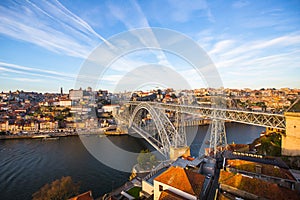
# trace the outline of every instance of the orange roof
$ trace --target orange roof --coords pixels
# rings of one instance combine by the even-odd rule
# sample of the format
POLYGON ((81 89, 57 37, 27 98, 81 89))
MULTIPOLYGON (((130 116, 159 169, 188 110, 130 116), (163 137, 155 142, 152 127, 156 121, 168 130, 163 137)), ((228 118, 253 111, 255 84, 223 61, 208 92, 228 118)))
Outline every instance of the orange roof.
POLYGON ((167 191, 162 191, 162 193, 160 195, 159 200, 187 200, 187 199, 180 196, 170 191, 166 190, 167 191))
POLYGON ((202 190, 202 187, 204 182, 205 176, 202 175, 191 171, 190 170, 186 170, 180 167, 176 167, 172 166, 170 168, 160 175, 154 179, 154 180, 168 185, 195 196, 199 196, 202 190))
POLYGON ((92 192, 90 191, 83 193, 75 197, 68 199, 71 200, 94 200, 94 198, 92 196, 92 192))
POLYGON ((260 165, 262 168, 262 169, 261 173, 268 176, 278 177, 280 178, 287 179, 291 180, 296 181, 292 174, 286 169, 280 168, 274 165, 265 164, 261 163, 236 159, 229 159, 228 161, 227 159, 227 164, 231 166, 230 167, 245 171, 247 171, 255 173, 256 171, 255 169, 256 165, 260 165))
POLYGON ((240 175, 242 174, 237 174, 221 170, 220 174, 219 183, 222 184, 227 185, 252 194, 269 199, 280 200, 290 199, 290 200, 294 199, 298 199, 298 195, 297 192, 283 187, 279 187, 277 184, 264 181, 257 178, 251 178, 240 175))

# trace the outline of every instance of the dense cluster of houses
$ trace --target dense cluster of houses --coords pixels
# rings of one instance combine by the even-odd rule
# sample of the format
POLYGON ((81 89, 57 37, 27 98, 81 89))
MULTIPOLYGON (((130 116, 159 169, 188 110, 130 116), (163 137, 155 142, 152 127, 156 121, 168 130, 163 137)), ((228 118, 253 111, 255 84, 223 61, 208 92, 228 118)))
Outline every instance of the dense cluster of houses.
MULTIPOLYGON (((89 124, 88 122, 93 120, 80 120, 76 119, 76 114, 86 114, 92 111, 91 106, 87 106, 85 105, 90 99, 97 100, 98 104, 94 103, 94 110, 101 112, 111 112, 110 108, 106 108, 105 104, 110 104, 110 102, 112 95, 106 91, 101 90, 94 92, 89 88, 85 90, 80 89, 78 90, 70 90, 69 94, 57 93, 43 93, 18 91, 5 93, 3 91, 0 95, 0 130, 2 134, 23 134, 23 135, 36 133, 51 132, 73 132, 79 128, 83 128, 89 124)), ((96 119, 96 123, 98 126, 98 122, 96 119)))
POLYGON ((156 89, 148 91, 144 91, 126 92, 113 94, 105 90, 93 91, 90 87, 86 89, 69 90, 69 94, 57 93, 43 93, 18 91, 12 92, 4 92, 0 93, 0 131, 3 133, 25 134, 35 132, 64 131, 72 131, 87 127, 92 128, 101 127, 103 122, 100 118, 110 117, 102 113, 109 113, 119 107, 118 102, 121 100, 146 101, 156 101, 165 103, 188 104, 195 104, 209 106, 213 104, 212 98, 217 95, 222 95, 227 107, 234 109, 246 109, 255 111, 274 112, 281 112, 290 106, 298 97, 300 93, 300 89, 291 89, 287 88, 277 89, 264 89, 256 90, 244 89, 240 90, 236 89, 205 89, 185 90, 177 91, 171 88, 163 89, 165 90, 156 89), (96 118, 88 118, 89 113, 96 116, 96 118))
POLYGON ((114 200, 121 199, 137 199, 136 196, 131 195, 132 188, 139 188, 138 199, 170 200, 169 199, 175 200, 220 199, 279 199, 298 199, 300 192, 299 174, 295 174, 279 159, 272 157, 261 156, 255 157, 248 155, 242 154, 235 150, 233 151, 224 151, 218 158, 204 157, 197 158, 186 156, 181 156, 176 160, 157 167, 144 177, 137 179, 140 181, 132 180, 132 186, 121 192, 113 194, 105 199, 110 199, 114 200))

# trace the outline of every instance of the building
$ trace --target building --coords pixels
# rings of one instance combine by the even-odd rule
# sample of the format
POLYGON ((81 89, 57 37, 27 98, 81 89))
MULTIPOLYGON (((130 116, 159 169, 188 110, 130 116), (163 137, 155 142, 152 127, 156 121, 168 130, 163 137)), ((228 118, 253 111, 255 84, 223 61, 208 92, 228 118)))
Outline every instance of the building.
POLYGON ((299 199, 299 194, 295 191, 288 189, 284 187, 281 187, 274 183, 263 180, 246 175, 227 171, 221 170, 219 180, 220 187, 219 185, 218 195, 217 199, 265 199, 284 200, 288 199, 293 200, 299 199))
POLYGON ((121 107, 118 105, 106 105, 102 107, 104 113, 105 112, 112 112, 117 110, 121 107))
POLYGON ((228 171, 234 173, 238 173, 246 175, 246 176, 258 178, 262 180, 277 184, 280 186, 285 187, 289 189, 295 189, 296 183, 297 182, 289 170, 273 164, 268 164, 251 161, 236 159, 227 159, 226 162, 226 171, 228 171))
POLYGON ((72 103, 72 101, 68 99, 64 99, 59 101, 59 106, 64 107, 71 107, 72 103))
POLYGON ((75 197, 68 199, 71 200, 94 200, 93 196, 92 195, 92 191, 89 191, 78 195, 75 197))
POLYGON ((82 89, 76 90, 71 89, 70 91, 69 89, 69 98, 72 100, 79 100, 83 98, 83 90, 82 89))
POLYGON ((218 182, 219 184, 219 189, 217 195, 217 199, 283 199, 299 199, 300 192, 299 187, 300 186, 296 179, 288 167, 281 159, 274 157, 257 155, 255 154, 235 152, 231 153, 228 150, 223 153, 224 158, 223 163, 223 169, 221 169, 218 182))
POLYGON ((286 132, 287 133, 282 136, 282 155, 291 156, 300 156, 300 107, 300 103, 299 99, 289 108, 288 112, 285 112, 286 126, 286 132))
POLYGON ((154 200, 163 199, 199 199, 201 195, 203 186, 205 180, 205 176, 190 170, 175 166, 171 166, 171 167, 161 174, 154 179, 154 200))

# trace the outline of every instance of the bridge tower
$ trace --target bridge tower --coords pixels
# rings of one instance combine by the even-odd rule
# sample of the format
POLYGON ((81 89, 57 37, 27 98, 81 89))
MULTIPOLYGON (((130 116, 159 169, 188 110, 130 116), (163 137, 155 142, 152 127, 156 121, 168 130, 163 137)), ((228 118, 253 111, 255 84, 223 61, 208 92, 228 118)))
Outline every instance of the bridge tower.
POLYGON ((176 133, 175 138, 174 144, 176 148, 182 146, 186 146, 186 135, 184 121, 184 113, 180 110, 182 110, 181 107, 177 107, 177 109, 175 115, 175 127, 177 131, 177 135, 176 133))
POLYGON ((170 160, 176 160, 178 157, 183 156, 190 156, 190 149, 187 145, 186 138, 186 134, 184 120, 184 112, 183 114, 182 109, 179 105, 176 109, 175 114, 175 127, 177 131, 177 132, 174 136, 174 145, 172 146, 170 146, 170 153, 169 151, 170 156, 170 160))
POLYGON ((215 156, 217 152, 223 149, 227 146, 227 141, 225 128, 225 124, 224 120, 214 119, 212 119, 211 130, 210 135, 210 144, 209 149, 213 151, 213 152, 215 156))
MULTIPOLYGON (((212 153, 215 155, 216 155, 218 151, 222 151, 227 145, 227 140, 225 126, 225 121, 219 118, 222 116, 222 111, 215 109, 212 112, 212 119, 209 146, 209 150, 214 152, 212 153)), ((224 98, 218 96, 213 99, 214 107, 217 108, 221 108, 226 106, 226 102, 224 102, 224 98)))

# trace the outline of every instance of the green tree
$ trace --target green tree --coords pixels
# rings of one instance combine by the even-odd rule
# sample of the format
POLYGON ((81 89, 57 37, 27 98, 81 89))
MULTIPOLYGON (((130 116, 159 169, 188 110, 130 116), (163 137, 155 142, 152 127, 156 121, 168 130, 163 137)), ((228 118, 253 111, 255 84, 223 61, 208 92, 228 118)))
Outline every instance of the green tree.
POLYGON ((145 167, 148 159, 147 159, 149 152, 149 150, 141 150, 140 154, 138 155, 137 160, 138 164, 142 167, 145 167))
POLYGON ((157 164, 157 160, 155 156, 156 155, 153 155, 148 149, 146 150, 142 150, 139 155, 138 154, 137 161, 138 163, 141 168, 150 168, 157 164))
POLYGON ((77 195, 79 190, 79 184, 73 182, 70 176, 66 176, 68 177, 63 177, 54 181, 50 184, 47 184, 43 186, 40 190, 36 192, 32 195, 33 199, 34 200, 64 200, 68 199, 73 196, 77 195))
POLYGON ((157 160, 155 156, 155 155, 152 154, 150 157, 150 162, 152 166, 156 165, 157 164, 157 160))

